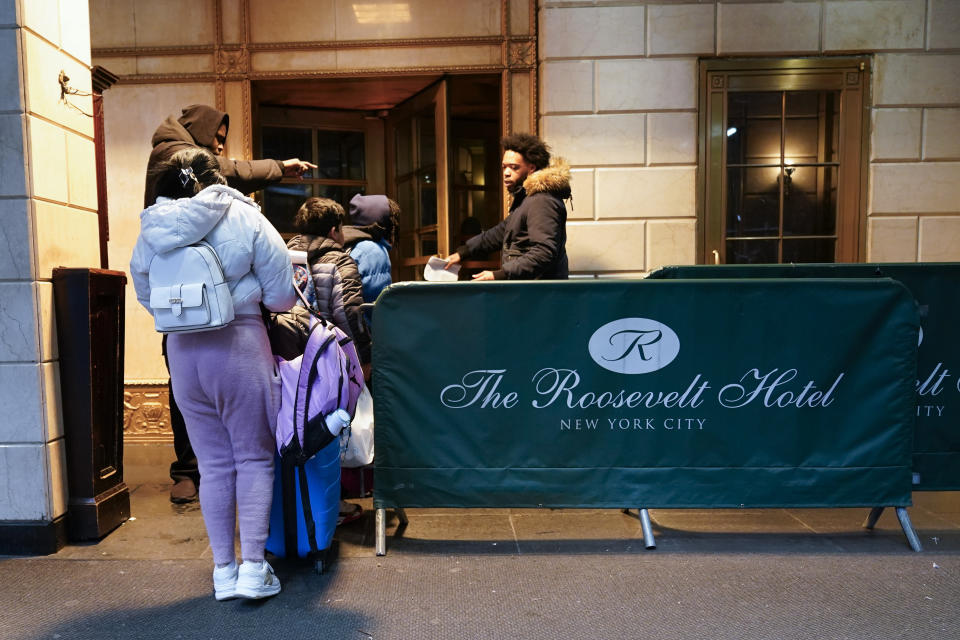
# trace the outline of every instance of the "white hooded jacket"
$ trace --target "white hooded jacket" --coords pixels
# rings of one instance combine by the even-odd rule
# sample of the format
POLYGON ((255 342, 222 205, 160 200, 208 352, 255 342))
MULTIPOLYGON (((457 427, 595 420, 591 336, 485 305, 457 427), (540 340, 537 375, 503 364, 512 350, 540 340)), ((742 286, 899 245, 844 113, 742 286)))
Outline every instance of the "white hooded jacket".
POLYGON ((288 311, 297 299, 292 284, 292 266, 286 246, 276 229, 262 216, 256 203, 232 188, 222 185, 211 185, 193 197, 174 200, 162 197, 140 214, 141 228, 130 263, 130 270, 138 300, 148 311, 150 298, 149 267, 155 255, 205 239, 218 253, 233 300, 235 315, 260 314, 259 302, 272 311, 288 311))

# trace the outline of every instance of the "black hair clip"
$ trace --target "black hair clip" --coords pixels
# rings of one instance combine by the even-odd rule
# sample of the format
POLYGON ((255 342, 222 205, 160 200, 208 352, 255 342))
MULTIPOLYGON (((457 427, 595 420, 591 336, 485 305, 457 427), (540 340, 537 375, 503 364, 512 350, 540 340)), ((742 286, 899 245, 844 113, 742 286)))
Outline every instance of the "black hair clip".
POLYGON ((192 167, 180 168, 180 180, 183 187, 186 187, 188 182, 192 179, 196 182, 197 180, 192 167))

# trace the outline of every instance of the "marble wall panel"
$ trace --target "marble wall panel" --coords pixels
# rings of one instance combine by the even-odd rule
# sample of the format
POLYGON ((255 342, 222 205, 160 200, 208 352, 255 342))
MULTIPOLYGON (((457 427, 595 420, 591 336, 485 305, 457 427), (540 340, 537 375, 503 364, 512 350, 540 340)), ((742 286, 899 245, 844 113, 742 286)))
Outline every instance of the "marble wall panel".
POLYGON ((530 88, 532 80, 530 73, 526 72, 510 73, 511 99, 511 129, 515 132, 533 132, 535 123, 532 121, 530 88))
POLYGON ((62 203, 67 203, 69 198, 66 141, 67 132, 58 126, 40 118, 28 116, 29 161, 32 189, 34 196, 62 203))
POLYGON ((960 3, 955 0, 930 0, 928 15, 928 47, 935 50, 940 49, 960 49, 960 3))
POLYGON ((49 521, 53 519, 50 491, 49 465, 46 444, 17 445, 0 445, 0 477, 7 479, 0 494, 0 520, 49 521))
POLYGON ((99 247, 99 225, 97 213, 68 207, 42 201, 34 201, 37 255, 37 272, 39 278, 51 278, 53 269, 60 266, 66 267, 97 268, 100 262, 99 247))
POLYGON ((509 5, 509 31, 510 35, 531 35, 531 20, 529 4, 529 0, 510 0, 509 5))
POLYGON ((0 415, 4 416, 0 423, 0 443, 44 443, 47 439, 44 416, 44 405, 47 398, 43 390, 42 365, 37 363, 0 364, 0 415))
POLYGON ((43 423, 45 427, 46 441, 50 441, 63 437, 64 433, 59 368, 59 363, 51 362, 40 363, 42 389, 43 423))
POLYGON ((243 31, 244 27, 243 20, 243 0, 221 0, 221 34, 222 42, 228 44, 234 44, 243 42, 243 31))
POLYGON ((557 155, 565 157, 571 164, 580 166, 585 165, 599 166, 608 165, 643 164, 646 114, 633 114, 547 116, 543 118, 543 134, 557 155))
POLYGON ((18 4, 16 0, 12 1, 7 1, 0 3, 0 25, 17 25, 17 6, 18 4))
POLYGON ((301 0, 249 0, 251 41, 256 43, 328 41, 337 39, 336 27, 337 23, 334 0, 314 0, 308 3, 301 0))
POLYGON ((4 62, 0 67, 0 111, 22 111, 24 107, 22 86, 20 73, 21 69, 19 45, 19 30, 14 28, 0 28, 0 57, 4 62))
POLYGON ((917 262, 918 222, 917 217, 871 217, 868 224, 867 254, 865 258, 867 262, 917 262))
POLYGON ((815 53, 819 50, 820 2, 786 2, 782 3, 723 3, 718 5, 718 52, 721 56, 743 53, 767 53, 776 55, 799 53, 815 53))
MULTIPOLYGON (((131 47, 136 45, 135 16, 135 3, 130 0, 89 0, 90 41, 93 48, 131 47)), ((108 67, 112 72, 117 73, 112 67, 108 67)))
POLYGON ((590 168, 587 169, 571 169, 571 186, 572 198, 566 202, 568 220, 593 220, 595 208, 594 196, 595 170, 590 168))
POLYGON ((693 113, 649 113, 647 117, 647 161, 648 165, 673 164, 697 164, 697 115, 693 113))
POLYGON ((616 218, 678 218, 695 216, 696 186, 696 167, 664 167, 653 168, 597 169, 597 218, 601 220, 616 218))
POLYGON ((902 213, 960 213, 960 162, 939 162, 937 163, 914 163, 906 164, 894 163, 874 164, 871 168, 871 183, 872 187, 871 208, 873 214, 902 213))
POLYGON ((926 106, 938 105, 953 106, 960 104, 960 54, 955 55, 939 54, 878 54, 875 58, 875 72, 873 81, 874 107, 907 105, 926 106))
POLYGON ((257 72, 273 72, 296 71, 316 72, 323 71, 334 71, 337 67, 337 56, 334 50, 319 50, 318 51, 260 52, 251 53, 251 69, 257 72))
POLYGON ((20 25, 28 29, 51 43, 56 47, 60 46, 60 36, 61 38, 59 0, 28 0, 21 3, 20 25))
POLYGON ((647 220, 646 225, 646 270, 651 271, 666 265, 690 265, 696 262, 695 250, 696 242, 696 220, 647 220))
POLYGON ((594 108, 594 61, 547 61, 541 65, 541 108, 543 113, 584 111, 591 112, 594 108))
MULTIPOLYGON (((134 0, 134 31, 136 35, 136 46, 143 47, 202 45, 215 43, 215 4, 209 1, 201 2, 194 0, 164 0, 160 2, 153 0, 134 0)), ((95 42, 93 46, 102 46, 95 42)))
POLYGON ((714 4, 667 4, 665 5, 648 5, 648 41, 647 50, 649 55, 706 54, 713 54, 716 48, 715 8, 714 4))
POLYGON ((600 222, 572 222, 567 225, 568 240, 566 247, 571 272, 586 272, 623 271, 640 272, 644 270, 644 255, 645 221, 608 223, 600 222))
MULTIPOLYGON (((145 171, 151 149, 150 140, 155 129, 168 115, 179 115, 182 107, 193 103, 215 104, 215 88, 213 83, 166 83, 158 85, 116 85, 104 94, 105 143, 107 176, 107 187, 111 237, 108 247, 110 268, 126 271, 139 230, 139 213, 142 209, 145 171)), ((154 330, 152 318, 136 301, 132 285, 129 281, 126 293, 125 377, 130 380, 166 378, 166 371, 160 352, 160 337, 154 330)))
POLYGON ((81 92, 90 93, 92 89, 90 71, 85 65, 59 51, 53 46, 28 31, 22 31, 23 62, 25 70, 24 95, 26 110, 87 136, 93 137, 93 121, 86 113, 92 113, 92 100, 89 96, 69 95, 69 102, 84 112, 72 108, 61 100, 61 88, 58 82, 58 77, 61 70, 69 77, 68 85, 81 92))
POLYGON ((81 136, 71 132, 67 132, 66 139, 68 175, 68 202, 73 206, 95 211, 98 207, 95 146, 93 140, 81 136))
POLYGON ((921 49, 924 43, 924 23, 926 11, 926 0, 845 0, 841 2, 832 1, 825 4, 823 35, 823 51, 828 52, 868 52, 882 50, 909 49, 921 49))
POLYGON ((872 159, 899 160, 920 160, 923 112, 920 108, 914 109, 873 109, 873 121, 871 147, 871 153, 872 159))
POLYGON ((0 229, 0 280, 34 280, 34 264, 33 257, 34 236, 30 206, 30 201, 26 198, 0 198, 0 220, 4 221, 0 229))
POLYGON ((423 38, 450 38, 500 35, 501 29, 501 0, 473 0, 456 4, 453 11, 448 0, 421 0, 404 3, 386 3, 369 0, 335 0, 336 39, 340 41, 423 38))
POLYGON ((168 55, 160 56, 141 56, 136 59, 137 74, 144 75, 155 75, 198 73, 214 73, 214 56, 210 54, 189 54, 191 55, 177 56, 168 55))
POLYGON ((541 23, 542 55, 546 58, 596 57, 611 56, 636 56, 645 54, 645 14, 643 6, 595 6, 597 7, 547 8, 541 12, 541 23))
POLYGON ((24 119, 23 115, 16 113, 10 114, 0 114, 0 196, 27 196, 26 168, 24 119))
POLYGON ((493 66, 501 64, 501 47, 494 45, 465 45, 463 46, 378 48, 347 49, 336 51, 337 69, 343 71, 366 69, 381 69, 387 64, 391 69, 412 68, 433 68, 437 67, 452 68, 470 66, 493 66))
MULTIPOLYGON (((38 312, 36 316, 40 350, 40 358, 42 362, 50 362, 59 359, 56 326, 56 320, 52 281, 39 281, 35 283, 35 292, 38 308, 38 312)), ((41 273, 39 277, 45 277, 41 273)))
POLYGON ((59 16, 61 28, 60 46, 69 55, 87 65, 91 63, 90 14, 88 2, 75 0, 60 0, 59 9, 59 16))
POLYGON ((924 111, 925 124, 923 134, 923 159, 932 159, 955 160, 960 159, 960 108, 931 108, 924 111))
POLYGON ((605 60, 597 61, 597 109, 603 111, 678 109, 693 109, 696 105, 697 71, 696 59, 683 59, 605 60))
POLYGON ((37 323, 37 307, 36 290, 32 282, 0 282, 0 362, 11 363, 36 362, 41 360, 37 323))
POLYGON ((50 474, 49 483, 49 489, 50 493, 48 501, 52 518, 57 518, 67 513, 69 489, 67 473, 65 440, 61 438, 47 444, 45 448, 47 460, 47 465, 50 474))
POLYGON ((960 261, 960 216, 953 216, 949 217, 921 217, 919 221, 918 262, 951 262, 960 261))
MULTIPOLYGON (((245 135, 244 119, 236 116, 232 121, 231 126, 228 130, 228 135, 224 150, 224 154, 234 158, 247 158, 252 157, 252 150, 247 148, 246 144, 252 147, 252 140, 246 140, 245 135)), ((243 94, 244 81, 224 83, 225 110, 229 113, 238 114, 243 114, 245 108, 243 94)))

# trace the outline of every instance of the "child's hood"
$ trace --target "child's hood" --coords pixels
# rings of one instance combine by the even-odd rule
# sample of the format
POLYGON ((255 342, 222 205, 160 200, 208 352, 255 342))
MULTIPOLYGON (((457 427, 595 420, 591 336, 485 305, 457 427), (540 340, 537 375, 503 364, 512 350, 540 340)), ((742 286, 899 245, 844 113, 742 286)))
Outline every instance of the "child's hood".
POLYGON ((158 198, 158 202, 141 212, 141 237, 151 249, 157 253, 163 253, 172 249, 193 244, 203 239, 221 220, 235 200, 240 200, 253 206, 257 206, 254 202, 237 191, 224 185, 211 185, 193 197, 176 199, 158 198))

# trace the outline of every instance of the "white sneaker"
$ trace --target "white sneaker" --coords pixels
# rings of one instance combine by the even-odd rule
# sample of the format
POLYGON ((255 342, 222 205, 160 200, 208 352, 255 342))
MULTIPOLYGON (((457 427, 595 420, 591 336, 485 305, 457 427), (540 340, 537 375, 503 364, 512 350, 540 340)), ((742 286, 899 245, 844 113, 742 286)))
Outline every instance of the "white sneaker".
POLYGON ((264 560, 258 563, 245 561, 239 567, 235 591, 235 596, 252 599, 258 599, 273 596, 280 592, 281 585, 270 564, 264 560))
POLYGON ((234 560, 230 564, 223 567, 215 567, 213 574, 213 578, 216 600, 220 601, 235 598, 237 593, 235 593, 238 576, 238 566, 234 560))

